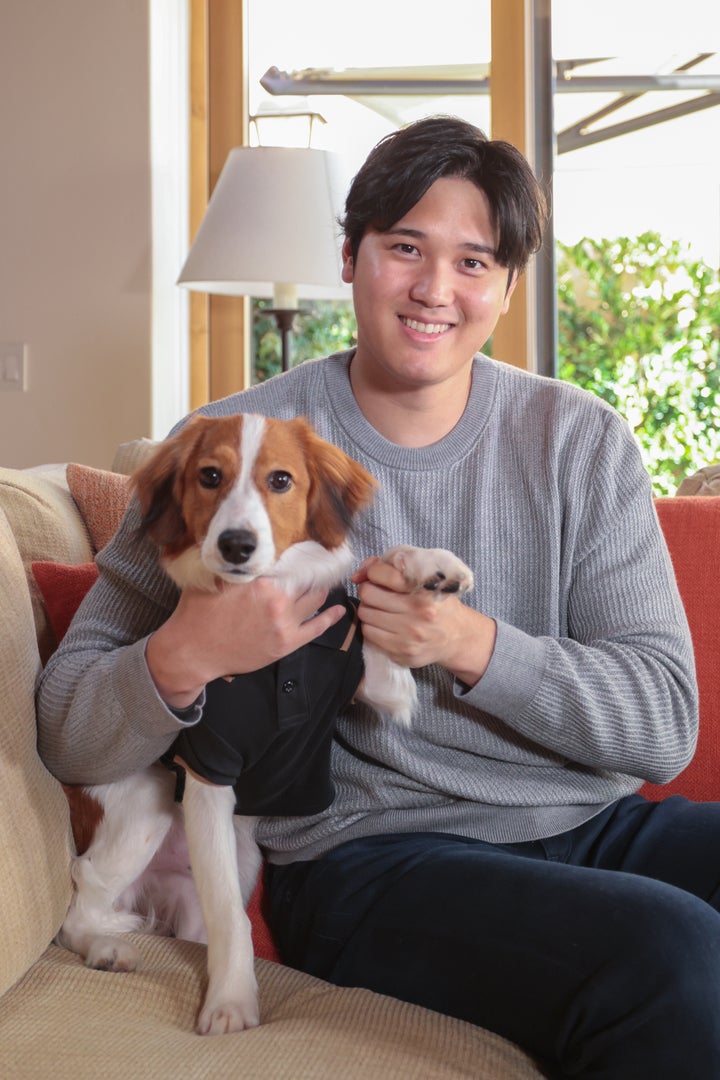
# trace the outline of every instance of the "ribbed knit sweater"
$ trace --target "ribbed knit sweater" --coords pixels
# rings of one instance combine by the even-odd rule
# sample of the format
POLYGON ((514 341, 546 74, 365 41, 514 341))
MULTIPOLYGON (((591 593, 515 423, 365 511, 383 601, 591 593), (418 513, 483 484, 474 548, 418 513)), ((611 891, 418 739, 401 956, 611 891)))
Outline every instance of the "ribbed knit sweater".
MULTIPOLYGON (((483 678, 472 688, 457 683, 447 671, 433 665, 416 672, 420 704, 410 731, 379 720, 358 704, 339 718, 331 763, 336 797, 328 811, 312 816, 261 820, 258 837, 273 862, 313 858, 351 837, 389 832, 441 831, 506 843, 553 835, 576 826, 647 780, 666 783, 684 767, 693 753, 697 731, 697 700, 690 636, 652 499, 651 486, 629 427, 611 408, 586 391, 477 356, 465 414, 449 434, 429 447, 407 448, 390 443, 369 425, 354 400, 348 373, 352 352, 303 364, 288 373, 201 409, 207 415, 254 412, 282 417, 307 415, 320 434, 363 464, 380 482, 380 493, 360 521, 353 545, 359 559, 397 543, 452 549, 474 570, 475 588, 463 600, 496 620, 498 640, 483 678)), ((60 648, 47 665, 39 690, 40 750, 50 770, 67 782, 104 783, 159 759, 182 727, 201 718, 203 699, 184 714, 176 714, 159 699, 145 662, 146 639, 167 617, 177 601, 177 590, 158 567, 155 548, 137 540, 138 508, 132 505, 114 541, 97 557, 101 573, 60 648)))

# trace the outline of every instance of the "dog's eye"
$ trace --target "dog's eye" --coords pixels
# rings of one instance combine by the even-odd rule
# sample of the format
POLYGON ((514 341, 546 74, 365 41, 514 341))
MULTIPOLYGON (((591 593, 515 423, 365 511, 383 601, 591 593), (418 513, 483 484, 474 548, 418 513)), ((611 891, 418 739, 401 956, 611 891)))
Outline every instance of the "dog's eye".
POLYGON ((210 489, 216 488, 220 485, 222 478, 222 472, 217 468, 212 466, 204 467, 199 470, 199 482, 202 487, 210 489))
POLYGON ((288 472, 277 470, 268 475, 268 486, 272 492, 287 492, 292 486, 292 476, 288 472))

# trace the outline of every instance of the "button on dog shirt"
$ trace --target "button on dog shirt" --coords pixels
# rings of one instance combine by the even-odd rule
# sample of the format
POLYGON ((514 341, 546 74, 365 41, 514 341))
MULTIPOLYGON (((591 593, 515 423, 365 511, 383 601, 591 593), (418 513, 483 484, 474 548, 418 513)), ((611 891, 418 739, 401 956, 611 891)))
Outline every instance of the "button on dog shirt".
POLYGON ((328 808, 335 794, 330 777, 330 752, 336 716, 350 703, 363 675, 362 642, 354 601, 341 590, 333 590, 324 607, 340 603, 346 607, 345 615, 320 637, 286 657, 258 671, 235 676, 232 680, 218 679, 208 684, 202 718, 198 724, 184 729, 162 761, 182 774, 182 765, 214 784, 235 787, 236 813, 263 816, 310 815, 328 808))

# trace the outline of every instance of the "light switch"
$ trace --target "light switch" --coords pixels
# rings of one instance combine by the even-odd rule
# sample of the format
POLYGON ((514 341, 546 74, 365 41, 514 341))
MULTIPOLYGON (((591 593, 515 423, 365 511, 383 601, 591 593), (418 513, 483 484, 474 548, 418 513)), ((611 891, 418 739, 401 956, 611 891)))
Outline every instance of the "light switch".
POLYGON ((0 346, 0 391, 24 391, 26 387, 27 361, 27 350, 25 344, 2 342, 0 346))

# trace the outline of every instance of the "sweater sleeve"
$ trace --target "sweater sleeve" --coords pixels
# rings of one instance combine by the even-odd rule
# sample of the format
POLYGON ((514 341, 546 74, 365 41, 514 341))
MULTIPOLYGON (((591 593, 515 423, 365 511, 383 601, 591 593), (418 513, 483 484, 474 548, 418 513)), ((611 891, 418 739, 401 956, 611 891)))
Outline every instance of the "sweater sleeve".
POLYGON ((499 620, 495 650, 486 674, 474 687, 461 693, 464 701, 501 720, 521 736, 574 763, 596 770, 611 770, 659 783, 668 782, 690 762, 697 739, 698 707, 691 638, 669 556, 653 504, 650 483, 629 430, 618 417, 609 415, 601 445, 585 463, 577 458, 566 496, 563 562, 568 585, 563 599, 562 634, 534 637, 499 620))
POLYGON ((157 552, 151 542, 138 539, 139 512, 133 501, 115 538, 98 556, 99 578, 84 600, 68 632, 41 674, 37 694, 39 751, 49 770, 63 782, 91 784, 110 782, 157 761, 185 725, 200 720, 201 703, 179 714, 168 708, 157 693, 144 656, 149 635, 165 621, 177 602, 177 589, 158 567, 157 552))

